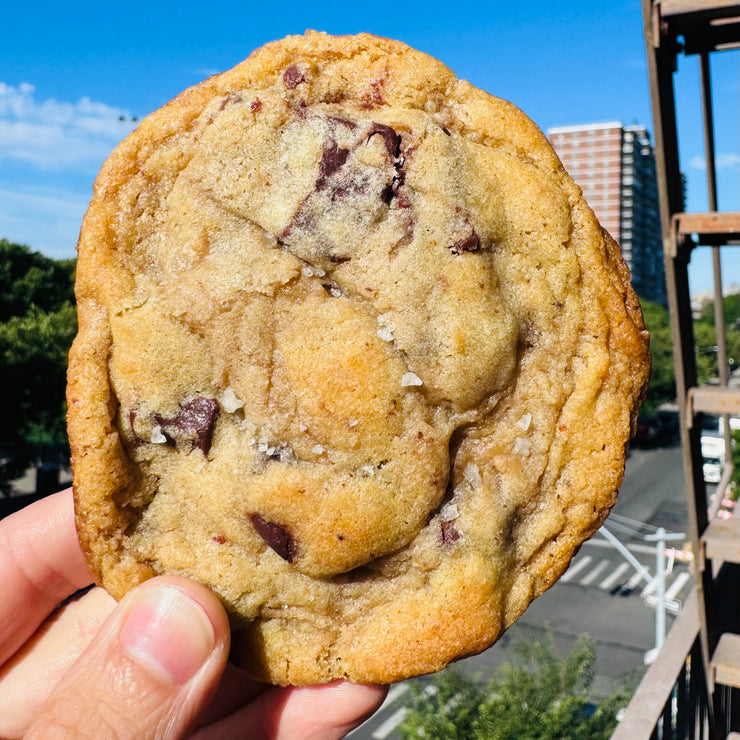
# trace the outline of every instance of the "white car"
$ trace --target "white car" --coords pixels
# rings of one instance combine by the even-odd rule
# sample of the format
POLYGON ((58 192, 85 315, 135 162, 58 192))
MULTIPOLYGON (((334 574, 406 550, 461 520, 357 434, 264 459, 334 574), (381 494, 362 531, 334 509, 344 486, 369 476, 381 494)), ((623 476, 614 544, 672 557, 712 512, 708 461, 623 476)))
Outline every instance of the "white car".
POLYGON ((721 479, 722 471, 721 459, 714 457, 705 457, 703 460, 703 476, 706 483, 719 483, 721 479))

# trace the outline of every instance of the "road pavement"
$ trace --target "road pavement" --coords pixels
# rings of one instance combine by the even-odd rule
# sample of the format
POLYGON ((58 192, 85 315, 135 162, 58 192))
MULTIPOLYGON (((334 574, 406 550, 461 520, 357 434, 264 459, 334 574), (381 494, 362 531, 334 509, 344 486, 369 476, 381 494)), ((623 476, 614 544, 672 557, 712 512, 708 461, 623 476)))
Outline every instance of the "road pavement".
MULTIPOLYGON (((650 604, 655 586, 601 535, 597 534, 591 541, 585 543, 560 581, 532 604, 522 617, 495 646, 481 654, 458 662, 457 667, 482 679, 490 677, 497 666, 512 656, 511 647, 517 640, 530 639, 549 630, 561 655, 568 653, 579 635, 586 633, 594 639, 597 651, 594 693, 604 695, 626 682, 636 685, 645 669, 645 655, 655 644, 655 610, 650 604)), ((655 546, 642 538, 659 527, 674 532, 686 532, 688 527, 680 448, 668 447, 649 450, 633 450, 628 460, 625 478, 618 501, 605 527, 627 547, 629 552, 652 577, 656 569, 655 546)), ((376 715, 349 736, 354 740, 399 740, 398 726, 402 720, 409 691, 409 681, 391 687, 388 699, 376 715)), ((666 614, 667 629, 693 585, 690 563, 675 559, 669 567, 665 582, 666 600, 673 611, 666 614)), ((682 542, 676 542, 675 549, 683 550, 682 542)))

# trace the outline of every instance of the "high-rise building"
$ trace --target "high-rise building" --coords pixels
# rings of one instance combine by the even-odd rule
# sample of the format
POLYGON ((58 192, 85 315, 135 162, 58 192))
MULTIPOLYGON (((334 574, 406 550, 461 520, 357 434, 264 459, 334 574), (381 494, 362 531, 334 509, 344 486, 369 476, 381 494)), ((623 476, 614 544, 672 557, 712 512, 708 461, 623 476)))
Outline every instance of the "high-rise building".
POLYGON ((647 130, 641 126, 625 126, 619 122, 609 122, 548 129, 548 136, 566 169, 584 192, 585 197, 603 226, 620 244, 622 253, 630 268, 634 289, 644 299, 666 305, 666 293, 661 228, 654 154, 647 130))

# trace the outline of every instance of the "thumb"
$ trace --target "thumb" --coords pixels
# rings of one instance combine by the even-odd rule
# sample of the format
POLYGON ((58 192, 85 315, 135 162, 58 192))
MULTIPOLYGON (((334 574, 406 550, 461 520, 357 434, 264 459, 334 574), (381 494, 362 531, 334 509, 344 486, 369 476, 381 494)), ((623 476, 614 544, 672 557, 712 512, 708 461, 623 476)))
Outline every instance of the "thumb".
POLYGON ((193 725, 216 689, 228 657, 230 637, 228 619, 217 598, 203 586, 183 578, 159 577, 145 582, 126 595, 104 624, 97 636, 61 680, 25 737, 30 738, 161 738, 169 740, 183 737, 193 725))

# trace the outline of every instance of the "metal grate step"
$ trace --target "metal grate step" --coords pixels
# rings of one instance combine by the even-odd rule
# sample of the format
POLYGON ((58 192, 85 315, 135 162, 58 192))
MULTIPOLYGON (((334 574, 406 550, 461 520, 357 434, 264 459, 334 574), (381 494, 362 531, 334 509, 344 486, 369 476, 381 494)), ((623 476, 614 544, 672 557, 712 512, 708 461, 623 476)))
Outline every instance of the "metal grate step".
POLYGON ((724 562, 740 563, 740 518, 734 516, 728 519, 715 518, 711 520, 702 537, 706 557, 717 562, 726 561, 724 562))
POLYGON ((740 634, 724 633, 720 638, 713 655, 711 663, 715 683, 740 689, 740 634))
POLYGON ((724 243, 729 240, 740 238, 740 212, 705 212, 701 213, 676 213, 673 218, 678 236, 697 235, 701 244, 724 243))
POLYGON ((690 388, 688 392, 688 414, 700 412, 716 414, 727 414, 740 415, 740 388, 716 386, 700 386, 690 388))

